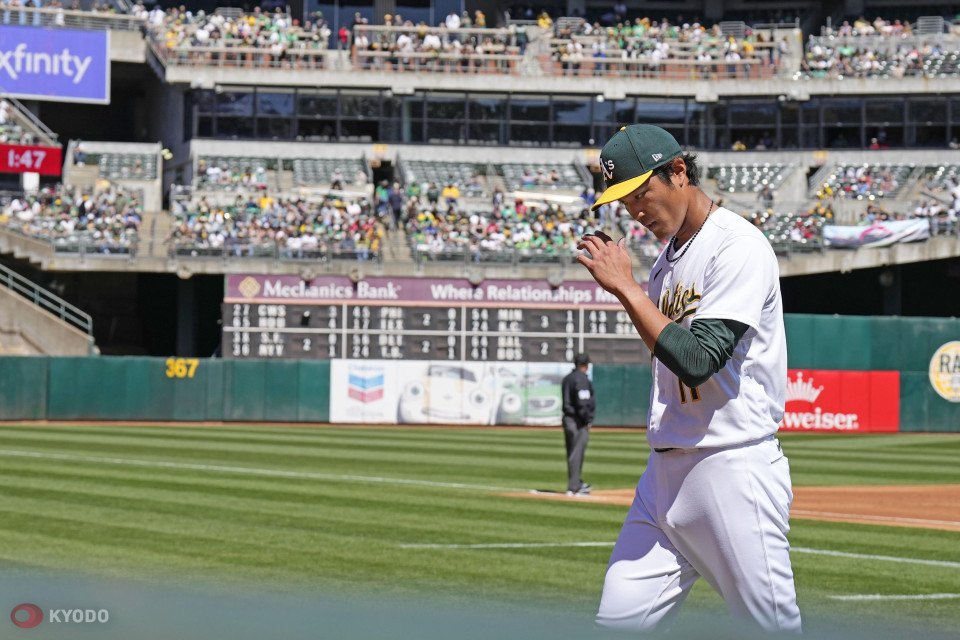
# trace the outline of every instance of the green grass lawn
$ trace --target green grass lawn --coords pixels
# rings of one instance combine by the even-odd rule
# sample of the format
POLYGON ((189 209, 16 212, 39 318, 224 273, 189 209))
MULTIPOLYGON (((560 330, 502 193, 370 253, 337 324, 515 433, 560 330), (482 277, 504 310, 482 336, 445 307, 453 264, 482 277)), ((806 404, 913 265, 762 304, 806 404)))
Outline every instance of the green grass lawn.
MULTIPOLYGON (((566 482, 561 430, 367 428, 0 426, 0 569, 9 575, 110 581, 220 593, 236 592, 373 598, 380 602, 434 601, 466 606, 560 611, 574 620, 590 621, 598 600, 610 546, 553 546, 469 549, 426 548, 415 545, 614 542, 627 509, 621 506, 512 498, 497 494, 512 489, 562 489, 566 482)), ((791 545, 808 551, 793 553, 799 599, 809 632, 825 634, 842 626, 874 638, 879 630, 900 638, 904 629, 922 629, 925 636, 960 637, 960 598, 909 600, 843 601, 832 596, 960 594, 960 533, 940 531, 793 520, 791 545), (824 550, 847 553, 858 557, 823 555, 824 550)), ((782 434, 796 485, 887 484, 960 484, 960 435, 840 435, 782 434)), ((646 462, 647 446, 642 431, 594 432, 588 449, 584 475, 598 489, 633 487, 646 462)), ((695 589, 678 624, 695 625, 702 615, 724 611, 719 598, 702 582, 695 589)), ((8 579, 6 598, 20 598, 8 579)))

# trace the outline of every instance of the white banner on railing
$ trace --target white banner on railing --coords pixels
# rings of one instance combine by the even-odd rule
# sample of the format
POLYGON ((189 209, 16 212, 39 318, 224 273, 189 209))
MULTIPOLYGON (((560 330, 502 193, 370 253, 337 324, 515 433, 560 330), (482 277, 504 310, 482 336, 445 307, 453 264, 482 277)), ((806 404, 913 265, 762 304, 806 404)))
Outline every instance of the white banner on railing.
POLYGON ((823 236, 825 246, 840 248, 848 247, 852 248, 861 247, 871 248, 884 247, 897 243, 913 242, 927 240, 930 236, 930 228, 928 219, 917 219, 880 222, 865 226, 850 226, 828 225, 823 227, 823 236))

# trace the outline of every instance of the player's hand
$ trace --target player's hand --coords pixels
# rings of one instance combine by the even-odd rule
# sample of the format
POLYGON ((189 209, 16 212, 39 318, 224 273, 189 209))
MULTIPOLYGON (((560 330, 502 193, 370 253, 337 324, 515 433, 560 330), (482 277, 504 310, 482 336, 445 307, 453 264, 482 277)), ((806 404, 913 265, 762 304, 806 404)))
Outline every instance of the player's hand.
POLYGON ((625 291, 629 286, 637 284, 632 275, 632 262, 626 247, 626 239, 622 238, 619 242, 614 242, 608 235, 601 231, 590 234, 585 234, 576 247, 590 255, 581 255, 577 257, 577 262, 584 265, 599 285, 607 291, 616 295, 618 291, 625 291))

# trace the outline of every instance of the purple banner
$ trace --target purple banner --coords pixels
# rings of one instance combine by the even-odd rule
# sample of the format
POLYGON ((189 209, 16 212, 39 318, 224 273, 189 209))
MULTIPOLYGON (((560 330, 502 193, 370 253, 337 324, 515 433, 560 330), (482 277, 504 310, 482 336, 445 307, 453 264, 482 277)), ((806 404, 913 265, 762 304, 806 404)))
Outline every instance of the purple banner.
POLYGON ((70 102, 110 103, 109 32, 38 28, 22 26, 0 26, 0 90, 15 97, 70 102))
POLYGON ((225 302, 286 302, 327 304, 334 302, 393 304, 484 305, 552 307, 567 308, 580 305, 608 309, 622 309, 618 300, 591 281, 567 281, 554 288, 544 280, 503 280, 489 279, 474 287, 467 279, 448 279, 397 277, 368 277, 355 283, 345 276, 321 276, 307 282, 295 275, 265 275, 227 274, 226 280, 225 302))

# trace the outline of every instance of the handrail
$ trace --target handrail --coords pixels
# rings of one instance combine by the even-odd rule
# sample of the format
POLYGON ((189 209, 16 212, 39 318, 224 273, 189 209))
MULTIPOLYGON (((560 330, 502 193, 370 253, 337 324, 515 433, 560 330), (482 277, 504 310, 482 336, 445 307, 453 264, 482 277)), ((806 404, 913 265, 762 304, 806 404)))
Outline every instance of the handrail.
POLYGON ((0 24, 4 25, 41 27, 68 28, 97 31, 140 31, 146 24, 146 18, 130 15, 101 12, 29 7, 12 7, 8 6, 0 9, 0 24))
POLYGON ((68 323, 86 333, 92 338, 93 334, 91 316, 63 299, 4 266, 0 264, 0 283, 40 307, 57 315, 60 320, 68 323))
POLYGON ((30 123, 41 135, 47 138, 46 142, 52 145, 58 145, 58 134, 49 129, 41 120, 14 97, 0 93, 0 96, 14 107, 18 115, 22 117, 30 123))

